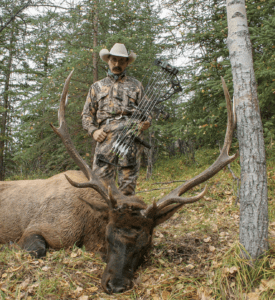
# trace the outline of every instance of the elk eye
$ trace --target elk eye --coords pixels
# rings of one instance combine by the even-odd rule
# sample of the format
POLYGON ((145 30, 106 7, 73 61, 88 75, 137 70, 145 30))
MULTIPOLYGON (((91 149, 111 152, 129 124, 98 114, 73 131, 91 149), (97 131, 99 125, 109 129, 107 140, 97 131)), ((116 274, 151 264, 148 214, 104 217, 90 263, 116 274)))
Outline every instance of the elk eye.
POLYGON ((139 226, 134 226, 131 228, 137 231, 141 231, 143 229, 139 226))

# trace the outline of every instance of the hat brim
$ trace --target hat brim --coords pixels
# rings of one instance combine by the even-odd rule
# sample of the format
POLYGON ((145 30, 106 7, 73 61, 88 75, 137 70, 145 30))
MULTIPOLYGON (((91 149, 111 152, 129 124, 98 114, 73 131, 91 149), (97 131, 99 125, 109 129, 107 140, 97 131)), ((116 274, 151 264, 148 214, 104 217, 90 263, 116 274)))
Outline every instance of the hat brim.
MULTIPOLYGON (((107 49, 102 49, 99 53, 100 58, 105 62, 108 63, 109 59, 109 56, 112 55, 107 49)), ((137 57, 137 55, 133 52, 131 52, 129 56, 121 55, 116 54, 115 56, 123 57, 127 57, 128 59, 128 65, 129 65, 135 61, 137 57)))

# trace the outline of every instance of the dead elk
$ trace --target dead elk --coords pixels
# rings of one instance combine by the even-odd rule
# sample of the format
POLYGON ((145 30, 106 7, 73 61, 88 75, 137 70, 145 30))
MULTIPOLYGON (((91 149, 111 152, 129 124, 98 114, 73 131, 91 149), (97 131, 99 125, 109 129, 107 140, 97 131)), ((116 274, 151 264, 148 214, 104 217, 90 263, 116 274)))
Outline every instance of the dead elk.
POLYGON ((52 126, 55 133, 60 136, 69 153, 79 167, 81 171, 68 171, 45 180, 9 181, 0 183, 0 243, 16 242, 36 257, 44 256, 48 247, 55 249, 65 248, 73 245, 84 246, 89 251, 100 251, 106 254, 107 265, 102 276, 102 286, 107 293, 123 292, 131 287, 134 272, 141 262, 144 255, 150 247, 154 228, 171 217, 176 211, 186 204, 195 202, 202 198, 206 192, 206 187, 198 196, 182 198, 182 194, 213 176, 225 166, 236 158, 237 154, 229 157, 228 152, 230 147, 234 128, 233 115, 229 95, 224 82, 223 85, 227 102, 228 116, 227 130, 223 149, 218 159, 206 170, 197 176, 181 185, 157 202, 148 206, 136 196, 125 196, 119 192, 113 181, 108 182, 96 177, 88 165, 75 150, 70 138, 65 120, 65 103, 72 72, 66 80, 61 99, 59 113, 59 129, 52 126))

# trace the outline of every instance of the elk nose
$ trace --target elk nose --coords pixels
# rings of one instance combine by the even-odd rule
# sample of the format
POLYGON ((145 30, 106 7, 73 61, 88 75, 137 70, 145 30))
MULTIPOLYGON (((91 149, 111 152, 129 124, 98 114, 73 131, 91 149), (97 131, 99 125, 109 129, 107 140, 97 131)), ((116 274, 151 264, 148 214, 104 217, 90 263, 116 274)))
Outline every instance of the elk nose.
POLYGON ((108 290, 113 293, 121 293, 125 291, 126 289, 126 287, 124 286, 117 286, 113 285, 110 281, 107 286, 108 290))

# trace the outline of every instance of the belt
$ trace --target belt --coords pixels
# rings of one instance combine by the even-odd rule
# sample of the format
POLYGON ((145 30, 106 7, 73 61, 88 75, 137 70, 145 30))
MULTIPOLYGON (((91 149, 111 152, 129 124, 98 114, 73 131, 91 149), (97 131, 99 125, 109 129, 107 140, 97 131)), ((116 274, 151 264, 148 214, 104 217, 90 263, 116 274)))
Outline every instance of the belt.
POLYGON ((118 120, 125 121, 123 120, 127 120, 129 119, 128 116, 127 116, 120 115, 112 118, 108 118, 104 120, 100 123, 100 126, 105 125, 111 124, 110 123, 110 122, 118 120))

